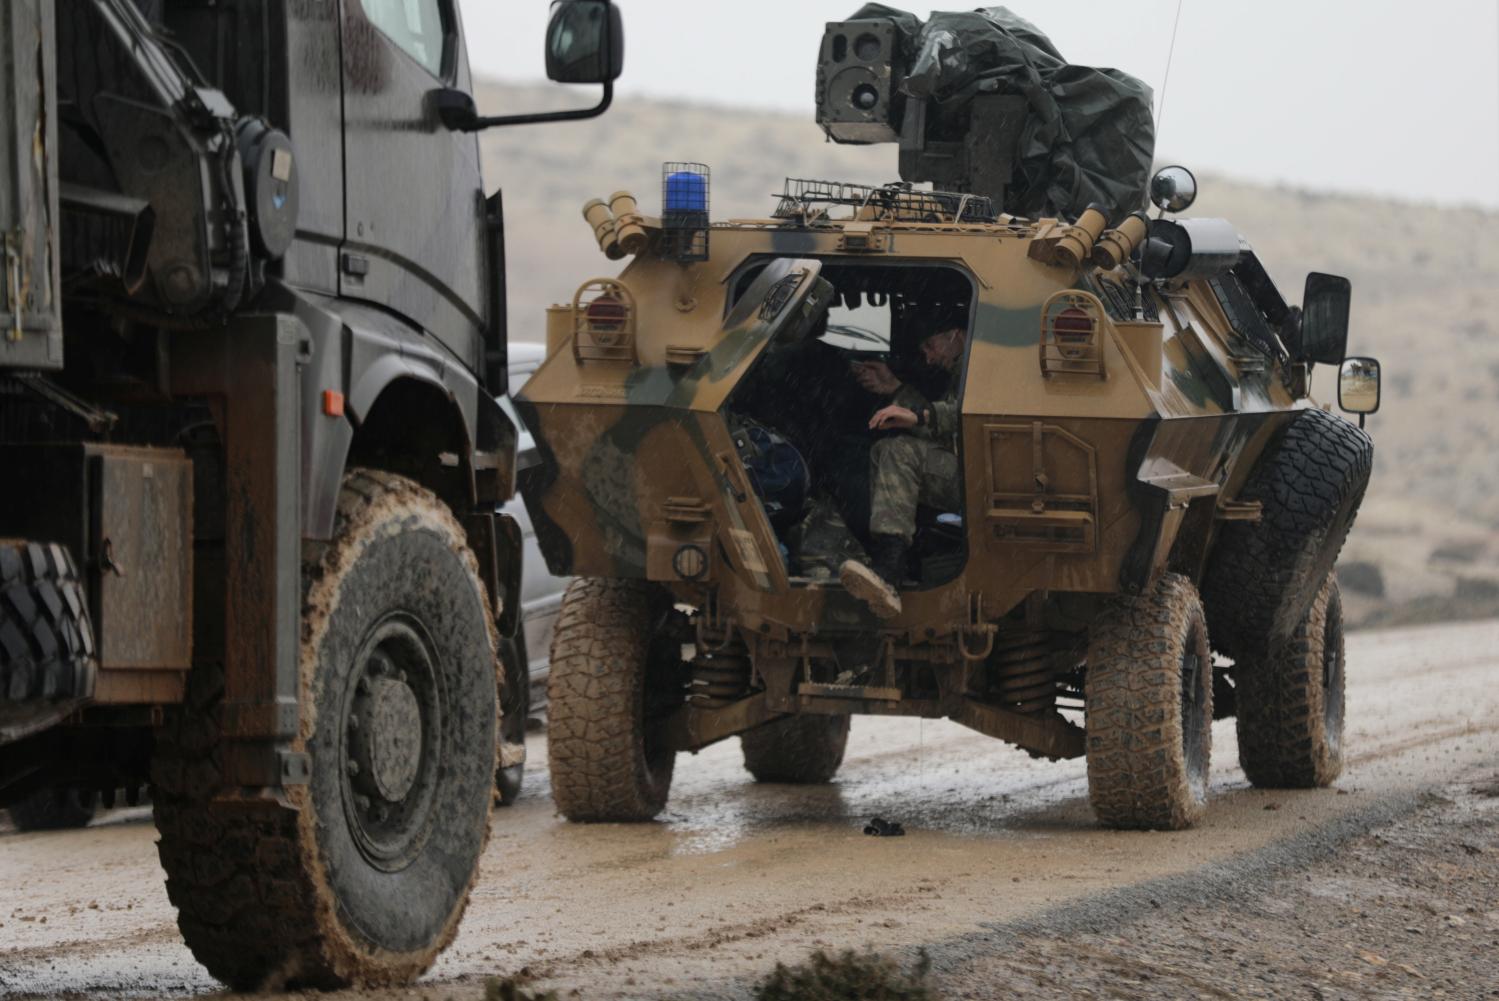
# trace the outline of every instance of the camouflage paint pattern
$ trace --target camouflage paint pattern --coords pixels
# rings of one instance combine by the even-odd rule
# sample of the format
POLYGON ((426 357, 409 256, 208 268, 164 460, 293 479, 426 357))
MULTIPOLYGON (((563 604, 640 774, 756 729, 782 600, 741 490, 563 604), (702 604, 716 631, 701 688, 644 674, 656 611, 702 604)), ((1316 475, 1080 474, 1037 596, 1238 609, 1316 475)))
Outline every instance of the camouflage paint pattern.
POLYGON ((1195 553, 1206 560, 1221 506, 1232 501, 1264 447, 1297 409, 1315 404, 1292 396, 1278 366, 1247 350, 1204 281, 1166 288, 1156 304, 1160 323, 1117 324, 1103 311, 1096 345, 1104 376, 1045 375, 1037 355, 1043 308, 1055 294, 1086 289, 1092 265, 1076 269, 1042 262, 1029 253, 1052 222, 916 223, 860 219, 860 227, 881 239, 877 252, 843 250, 845 223, 815 216, 811 221, 738 220, 712 226, 709 259, 685 264, 642 253, 618 275, 637 303, 633 361, 580 360, 572 341, 557 348, 518 394, 522 414, 535 436, 546 466, 523 491, 553 573, 659 579, 686 602, 700 606, 711 592, 720 610, 749 632, 778 640, 874 629, 879 625, 859 603, 827 581, 789 579, 777 541, 734 450, 723 412, 726 401, 780 331, 812 311, 820 264, 945 264, 967 275, 973 288, 969 349, 962 372, 959 495, 966 528, 966 570, 942 585, 905 592, 902 615, 882 628, 915 644, 953 635, 977 614, 993 622, 1035 594, 1116 594, 1130 551, 1195 553), (1156 523, 1142 515, 1141 476, 1166 467, 1202 482, 1187 514, 1156 523), (728 297, 747 266, 769 264, 730 312, 728 297), (672 559, 685 545, 699 548, 707 559, 683 558, 691 577, 680 575, 672 559), (777 311, 760 308, 777 281, 792 291, 777 311))

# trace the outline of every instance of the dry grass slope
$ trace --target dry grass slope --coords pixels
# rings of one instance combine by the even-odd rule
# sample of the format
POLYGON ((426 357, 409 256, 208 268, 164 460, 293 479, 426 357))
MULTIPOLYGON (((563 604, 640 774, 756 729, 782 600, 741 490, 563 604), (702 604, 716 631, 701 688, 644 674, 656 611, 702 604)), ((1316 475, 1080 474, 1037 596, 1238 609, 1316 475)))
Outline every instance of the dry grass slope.
MULTIPOLYGON (((1344 558, 1378 565, 1386 584, 1383 598, 1348 588, 1350 621, 1381 615, 1388 605, 1452 597, 1463 579, 1469 596, 1499 578, 1499 218, 1493 213, 1260 186, 1218 177, 1204 177, 1194 215, 1228 217, 1246 234, 1293 301, 1299 301, 1304 273, 1315 269, 1349 276, 1356 290, 1351 351, 1380 357, 1386 371, 1383 410, 1368 422, 1378 448, 1373 488, 1344 558)), ((637 194, 645 212, 659 211, 660 162, 691 159, 711 164, 714 217, 765 216, 786 175, 878 182, 896 177, 894 148, 842 146, 825 142, 810 114, 799 116, 687 104, 625 100, 598 119, 576 123, 495 130, 483 136, 485 177, 506 190, 512 338, 541 340, 545 305, 567 298, 582 280, 619 270, 599 254, 578 211, 584 201, 624 188, 637 194)), ((533 109, 556 101, 556 90, 480 84, 477 97, 482 110, 533 109)), ((1321 400, 1335 392, 1331 370, 1320 369, 1316 382, 1321 400)))

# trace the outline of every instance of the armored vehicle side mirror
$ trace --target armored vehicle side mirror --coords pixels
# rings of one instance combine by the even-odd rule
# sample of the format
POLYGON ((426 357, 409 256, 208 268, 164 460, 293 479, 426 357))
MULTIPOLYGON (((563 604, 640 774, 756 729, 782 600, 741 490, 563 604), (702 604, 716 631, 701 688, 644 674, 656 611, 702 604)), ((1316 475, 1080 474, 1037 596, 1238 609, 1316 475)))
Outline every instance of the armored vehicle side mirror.
POLYGON ((1339 407, 1346 412, 1358 414, 1360 427, 1364 425, 1365 416, 1379 411, 1381 395, 1381 368, 1378 360, 1370 357, 1353 357, 1345 360, 1340 369, 1338 392, 1339 407))
POLYGON ((455 88, 441 88, 431 93, 432 107, 442 125, 451 131, 474 132, 493 127, 584 119, 602 114, 612 102, 613 82, 622 72, 624 53, 624 36, 620 10, 609 0, 555 0, 546 36, 546 62, 549 79, 563 83, 602 83, 603 91, 598 103, 590 108, 529 114, 479 117, 473 96, 455 88))
POLYGON ((554 5, 547 32, 546 65, 548 78, 559 83, 609 83, 621 76, 624 54, 624 37, 620 9, 606 0, 561 0, 554 5))
POLYGON ((1163 212, 1179 213, 1184 211, 1192 205, 1197 195, 1197 183, 1191 171, 1181 165, 1167 166, 1156 173, 1151 181, 1149 191, 1151 201, 1163 212))
POLYGON ((1351 283, 1344 277, 1313 272, 1308 275, 1303 296, 1299 360, 1335 365, 1340 365, 1345 358, 1351 299, 1351 283))

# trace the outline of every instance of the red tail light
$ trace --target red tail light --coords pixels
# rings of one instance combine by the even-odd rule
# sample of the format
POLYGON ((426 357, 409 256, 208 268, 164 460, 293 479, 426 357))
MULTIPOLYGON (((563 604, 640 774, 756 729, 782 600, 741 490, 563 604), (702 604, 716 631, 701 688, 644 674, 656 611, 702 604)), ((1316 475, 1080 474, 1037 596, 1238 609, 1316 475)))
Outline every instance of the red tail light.
POLYGON ((595 299, 587 305, 585 314, 588 322, 595 331, 617 331, 624 325, 628 316, 628 308, 621 300, 606 294, 595 299))

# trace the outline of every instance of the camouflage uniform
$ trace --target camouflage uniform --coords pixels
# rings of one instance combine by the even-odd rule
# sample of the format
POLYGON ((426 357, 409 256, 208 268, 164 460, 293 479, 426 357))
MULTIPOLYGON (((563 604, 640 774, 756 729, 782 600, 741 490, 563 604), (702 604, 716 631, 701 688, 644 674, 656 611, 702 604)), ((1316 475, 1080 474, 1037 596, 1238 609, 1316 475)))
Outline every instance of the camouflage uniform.
POLYGON ((819 580, 832 580, 840 567, 847 560, 867 561, 869 557, 847 524, 834 499, 825 494, 817 494, 811 500, 807 514, 787 535, 786 542, 792 557, 792 570, 796 575, 819 580))
POLYGON ((959 411, 957 400, 958 379, 954 378, 945 398, 930 403, 911 387, 901 386, 891 402, 928 416, 928 422, 910 431, 879 439, 871 449, 871 534, 899 537, 909 546, 914 539, 916 511, 919 503, 946 511, 960 510, 962 502, 960 470, 956 450, 959 411))

